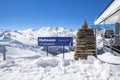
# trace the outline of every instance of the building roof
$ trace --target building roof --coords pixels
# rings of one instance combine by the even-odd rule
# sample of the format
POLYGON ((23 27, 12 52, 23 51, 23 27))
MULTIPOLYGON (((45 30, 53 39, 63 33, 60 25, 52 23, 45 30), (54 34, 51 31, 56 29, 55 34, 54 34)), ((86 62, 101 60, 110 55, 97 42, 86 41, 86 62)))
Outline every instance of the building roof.
POLYGON ((109 24, 120 23, 120 14, 119 16, 120 12, 120 0, 113 0, 107 7, 106 9, 105 7, 105 9, 97 18, 94 22, 95 25, 100 24, 109 24))

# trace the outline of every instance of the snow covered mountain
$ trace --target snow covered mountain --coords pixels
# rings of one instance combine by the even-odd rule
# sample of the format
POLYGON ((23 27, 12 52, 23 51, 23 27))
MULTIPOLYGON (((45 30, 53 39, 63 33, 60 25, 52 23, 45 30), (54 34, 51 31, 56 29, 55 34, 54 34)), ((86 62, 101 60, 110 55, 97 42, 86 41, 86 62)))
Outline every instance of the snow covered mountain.
POLYGON ((49 37, 64 36, 69 36, 74 37, 74 33, 73 35, 74 32, 70 30, 68 30, 64 28, 60 27, 61 28, 48 27, 44 27, 37 30, 31 29, 29 29, 21 31, 11 31, 10 34, 11 39, 16 40, 22 43, 30 45, 35 45, 36 44, 37 46, 37 38, 40 37, 49 37))
MULTIPOLYGON (((75 34, 73 33, 76 33, 72 30, 69 30, 62 27, 44 27, 37 30, 31 29, 29 29, 20 31, 16 31, 2 30, 0 32, 0 38, 3 39, 8 39, 8 38, 12 39, 13 42, 12 42, 10 46, 25 48, 29 48, 28 47, 33 49, 36 48, 40 48, 38 45, 37 41, 38 39, 38 37, 65 37, 63 36, 67 37, 71 37, 75 38, 75 34)), ((58 54, 62 52, 62 47, 52 47, 52 46, 48 49, 51 49, 47 51, 50 51, 48 52, 54 55, 58 54)), ((75 49, 73 48, 75 47, 65 47, 65 51, 67 52, 75 49)), ((45 47, 41 47, 42 50, 45 51, 46 49, 45 47)))

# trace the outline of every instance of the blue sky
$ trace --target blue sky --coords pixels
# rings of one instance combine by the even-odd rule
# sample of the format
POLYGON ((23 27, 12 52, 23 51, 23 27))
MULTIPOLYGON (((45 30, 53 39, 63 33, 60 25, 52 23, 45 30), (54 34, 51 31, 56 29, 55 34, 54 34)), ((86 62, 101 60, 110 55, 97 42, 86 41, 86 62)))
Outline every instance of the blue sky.
POLYGON ((89 26, 92 26, 96 18, 105 8, 110 2, 112 0, 0 0, 0 29, 20 30, 28 29, 29 28, 38 29, 41 27, 53 26, 54 27, 60 27, 62 26, 66 28, 75 30, 79 28, 81 28, 80 27, 85 19, 87 20, 89 26))

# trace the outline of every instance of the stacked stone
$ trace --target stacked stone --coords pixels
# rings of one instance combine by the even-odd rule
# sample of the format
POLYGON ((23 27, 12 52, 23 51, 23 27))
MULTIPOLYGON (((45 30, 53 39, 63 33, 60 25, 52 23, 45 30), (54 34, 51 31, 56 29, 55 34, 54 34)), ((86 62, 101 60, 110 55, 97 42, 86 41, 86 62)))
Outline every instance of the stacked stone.
POLYGON ((96 41, 94 33, 94 30, 93 29, 89 29, 86 20, 82 26, 82 29, 78 29, 78 30, 76 34, 76 46, 75 50, 74 59, 77 60, 80 58, 82 59, 86 59, 88 55, 91 55, 96 56, 96 41))

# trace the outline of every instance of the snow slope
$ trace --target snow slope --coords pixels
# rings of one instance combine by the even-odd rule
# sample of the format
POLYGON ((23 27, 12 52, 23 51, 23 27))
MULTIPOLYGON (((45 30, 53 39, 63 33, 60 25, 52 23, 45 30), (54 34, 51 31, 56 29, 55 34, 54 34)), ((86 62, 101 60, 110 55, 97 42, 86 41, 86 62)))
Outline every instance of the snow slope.
POLYGON ((115 56, 111 53, 109 52, 107 52, 102 55, 98 55, 98 58, 105 62, 115 64, 120 64, 120 57, 116 56, 115 56))
MULTIPOLYGON (((66 59, 62 59, 61 55, 56 56, 52 56, 46 57, 41 55, 41 57, 33 57, 37 54, 35 52, 34 55, 28 56, 30 55, 25 55, 21 57, 17 56, 15 58, 12 54, 6 61, 2 61, 0 57, 0 80, 119 80, 120 78, 120 65, 116 65, 112 64, 104 63, 92 56, 89 56, 87 60, 82 60, 74 61, 70 55, 69 54, 73 55, 73 52, 69 52, 71 53, 66 53, 66 59)), ((28 53, 27 51, 26 53, 28 53)), ((15 56, 15 53, 14 54, 15 56)))
MULTIPOLYGON (((72 32, 63 28, 54 28, 48 27, 50 28, 43 28, 39 30, 36 31, 36 30, 29 29, 24 31, 9 31, 9 35, 14 41, 10 46, 6 46, 7 53, 6 51, 7 60, 5 61, 2 60, 2 52, 0 49, 0 80, 119 80, 120 78, 120 64, 115 65, 117 64, 106 63, 111 57, 112 59, 112 61, 118 63, 119 63, 120 59, 119 57, 115 57, 114 56, 108 53, 98 56, 105 61, 106 59, 106 62, 104 62, 99 59, 92 56, 89 56, 87 60, 81 59, 77 61, 74 61, 73 58, 74 52, 72 51, 65 53, 65 59, 62 58, 62 54, 56 55, 58 56, 53 56, 49 54, 49 56, 47 57, 45 52, 44 51, 43 52, 41 47, 36 46, 36 37, 44 34, 47 36, 68 36, 75 35, 72 32), (113 61, 113 56, 114 58, 114 60, 113 61), (49 34, 47 33, 50 32, 49 34)), ((3 36, 7 35, 8 32, 2 31, 5 33, 1 35, 3 36)))

